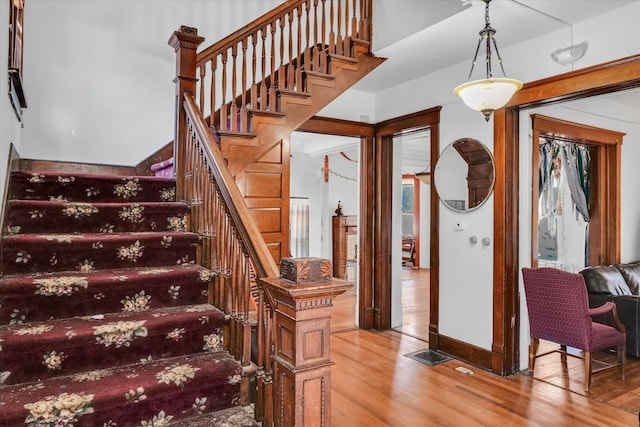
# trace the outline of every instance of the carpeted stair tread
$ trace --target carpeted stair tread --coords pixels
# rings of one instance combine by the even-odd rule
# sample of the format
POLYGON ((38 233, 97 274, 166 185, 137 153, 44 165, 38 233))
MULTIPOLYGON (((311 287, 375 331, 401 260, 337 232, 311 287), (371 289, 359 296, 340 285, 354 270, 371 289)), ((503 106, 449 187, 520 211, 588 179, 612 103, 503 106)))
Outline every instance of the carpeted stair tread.
POLYGON ((185 203, 169 202, 91 203, 67 202, 51 202, 39 200, 9 200, 8 204, 7 231, 11 234, 40 233, 100 233, 162 231, 166 230, 177 231, 185 231, 188 207, 185 203))
POLYGON ((150 176, 107 176, 103 175, 24 171, 16 171, 11 174, 12 184, 8 199, 46 200, 53 200, 77 202, 83 202, 99 201, 104 202, 149 201, 175 201, 175 182, 173 178, 150 176))
POLYGON ((224 313, 209 304, 204 305, 186 306, 89 316, 0 327, 0 340, 3 350, 0 354, 0 365, 4 375, 4 384, 15 384, 19 382, 28 382, 46 378, 108 367, 116 361, 120 364, 131 364, 147 358, 156 359, 200 352, 222 351, 222 333, 225 322, 224 313))
POLYGON ((198 235, 188 231, 188 205, 175 202, 175 178, 142 176, 118 176, 24 171, 11 173, 2 241, 2 275, 0 279, 0 426, 84 426, 113 427, 174 425, 219 427, 259 425, 241 408, 233 407, 240 402, 242 367, 223 348, 224 328, 228 327, 225 314, 206 302, 213 272, 197 265, 198 235))
POLYGON ((147 425, 165 425, 169 422, 223 409, 237 404, 240 388, 241 368, 237 362, 225 352, 217 352, 183 356, 101 370, 96 370, 69 376, 61 376, 42 381, 0 388, 0 426, 39 425, 114 426, 121 427, 147 425), (60 408, 66 409, 66 414, 75 418, 75 424, 60 423, 63 414, 60 408), (157 422, 151 423, 155 416, 157 422), (50 420, 46 425, 43 420, 50 420))
POLYGON ((209 414, 200 415, 184 419, 177 420, 176 422, 170 422, 166 427, 259 427, 260 425, 255 421, 253 411, 249 407, 245 408, 241 407, 232 407, 209 414))
POLYGON ((30 274, 8 275, 0 278, 0 325, 14 323, 47 320, 51 318, 64 318, 89 315, 97 313, 126 311, 133 307, 137 309, 145 309, 207 303, 208 284, 212 274, 210 270, 194 264, 183 264, 157 267, 142 267, 81 272, 34 273, 30 274))
POLYGON ((151 232, 102 234, 31 234, 6 236, 3 240, 3 269, 5 274, 28 273, 40 271, 61 271, 68 270, 91 271, 95 269, 126 267, 133 267, 139 264, 150 266, 168 265, 191 262, 195 259, 198 237, 195 233, 166 231, 161 233, 151 232))

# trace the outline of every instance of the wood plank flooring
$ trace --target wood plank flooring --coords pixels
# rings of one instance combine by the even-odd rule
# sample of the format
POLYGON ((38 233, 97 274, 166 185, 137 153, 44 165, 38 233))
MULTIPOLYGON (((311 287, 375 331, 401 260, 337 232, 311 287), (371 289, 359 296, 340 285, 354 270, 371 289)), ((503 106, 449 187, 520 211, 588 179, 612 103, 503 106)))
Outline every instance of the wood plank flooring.
POLYGON ((405 427, 410 426, 638 426, 637 415, 525 375, 518 374, 507 378, 500 377, 455 360, 432 366, 422 364, 403 355, 427 347, 424 341, 393 331, 373 331, 354 330, 335 334, 331 336, 331 357, 336 363, 332 368, 332 426, 405 427), (471 369, 474 374, 463 374, 454 369, 461 366, 471 369))
MULTIPOLYGON (((428 326, 429 270, 403 268, 403 326, 395 331, 374 332, 357 330, 355 319, 356 294, 354 288, 335 299, 331 328, 331 355, 336 364, 332 369, 333 409, 333 426, 362 426, 494 425, 498 422, 507 425, 584 425, 591 426, 626 425, 639 426, 637 415, 640 410, 640 360, 627 358, 626 380, 620 381, 615 370, 595 374, 589 392, 583 389, 584 374, 582 361, 569 357, 564 364, 558 353, 537 359, 534 378, 521 373, 505 379, 455 360, 431 368, 402 355, 427 348, 428 326), (465 375, 453 370, 458 366, 464 366, 474 371, 474 375, 465 375)), ((599 353, 593 359, 615 359, 615 354, 599 353)), ((549 349, 554 344, 541 342, 539 353, 549 349)))

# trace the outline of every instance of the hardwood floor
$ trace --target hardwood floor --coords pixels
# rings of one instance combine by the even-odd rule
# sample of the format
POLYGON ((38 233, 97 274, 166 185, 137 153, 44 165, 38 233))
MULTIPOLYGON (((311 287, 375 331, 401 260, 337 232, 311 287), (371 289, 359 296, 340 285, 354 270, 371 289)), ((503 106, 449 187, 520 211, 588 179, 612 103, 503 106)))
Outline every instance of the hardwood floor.
POLYGON ((430 270, 403 266, 402 269, 402 326, 393 329, 403 333, 427 341, 429 337, 429 315, 430 291, 429 287, 430 281, 430 270))
MULTIPOLYGON (((626 380, 620 380, 615 370, 594 374, 590 391, 583 390, 584 373, 582 360, 569 357, 564 364, 558 353, 538 358, 533 378, 524 373, 503 378, 455 360, 433 367, 426 366, 402 355, 428 347, 429 271, 403 267, 403 326, 394 331, 375 332, 356 330, 356 293, 354 288, 335 299, 331 324, 331 357, 337 363, 332 369, 332 426, 353 426, 493 425, 500 423, 507 425, 584 425, 588 426, 639 425, 637 415, 640 410, 640 360, 627 357, 626 380), (460 365, 474 371, 474 375, 465 375, 454 370, 460 365)), ((594 356, 594 360, 616 359, 614 354, 601 353, 594 356)), ((539 353, 549 350, 553 344, 541 342, 539 353)))
POLYGON ((331 425, 343 427, 354 426, 386 426, 390 427, 421 426, 523 426, 528 425, 549 426, 638 426, 637 415, 548 383, 520 374, 505 378, 494 375, 458 361, 453 360, 434 366, 427 366, 402 355, 428 347, 424 341, 393 331, 373 331, 353 330, 348 332, 334 333, 331 337, 331 357, 336 363, 332 368, 332 410, 331 425), (474 374, 463 374, 454 369, 460 366, 472 370, 474 374))

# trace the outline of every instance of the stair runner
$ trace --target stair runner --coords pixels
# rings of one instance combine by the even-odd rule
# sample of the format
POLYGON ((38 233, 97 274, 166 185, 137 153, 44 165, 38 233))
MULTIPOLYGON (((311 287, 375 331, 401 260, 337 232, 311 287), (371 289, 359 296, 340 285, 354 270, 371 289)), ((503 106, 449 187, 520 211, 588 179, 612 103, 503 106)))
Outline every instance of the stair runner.
POLYGON ((239 407, 241 366, 221 347, 225 315, 206 301, 210 271, 195 264, 198 236, 187 231, 187 205, 175 202, 175 180, 165 177, 127 177, 26 171, 12 172, 2 240, 2 277, 0 281, 0 426, 68 427, 77 426, 98 426, 107 427, 176 425, 193 426, 257 426, 248 409, 239 407))

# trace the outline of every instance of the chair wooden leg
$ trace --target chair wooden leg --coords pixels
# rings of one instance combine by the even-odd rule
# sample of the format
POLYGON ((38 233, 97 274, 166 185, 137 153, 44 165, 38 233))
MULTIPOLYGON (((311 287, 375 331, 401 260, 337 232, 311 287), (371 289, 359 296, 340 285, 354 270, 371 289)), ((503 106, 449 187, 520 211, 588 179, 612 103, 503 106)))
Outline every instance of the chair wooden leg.
POLYGON ((535 365, 536 355, 538 348, 539 344, 539 340, 540 339, 531 337, 530 341, 529 352, 529 372, 528 372, 530 376, 533 376, 534 369, 535 365))
POLYGON ((626 344, 622 344, 618 346, 618 360, 620 377, 623 381, 625 378, 626 356, 626 344))
POLYGON ((586 351, 584 352, 585 372, 585 390, 589 390, 590 383, 591 381, 592 371, 592 367, 591 352, 586 351))

